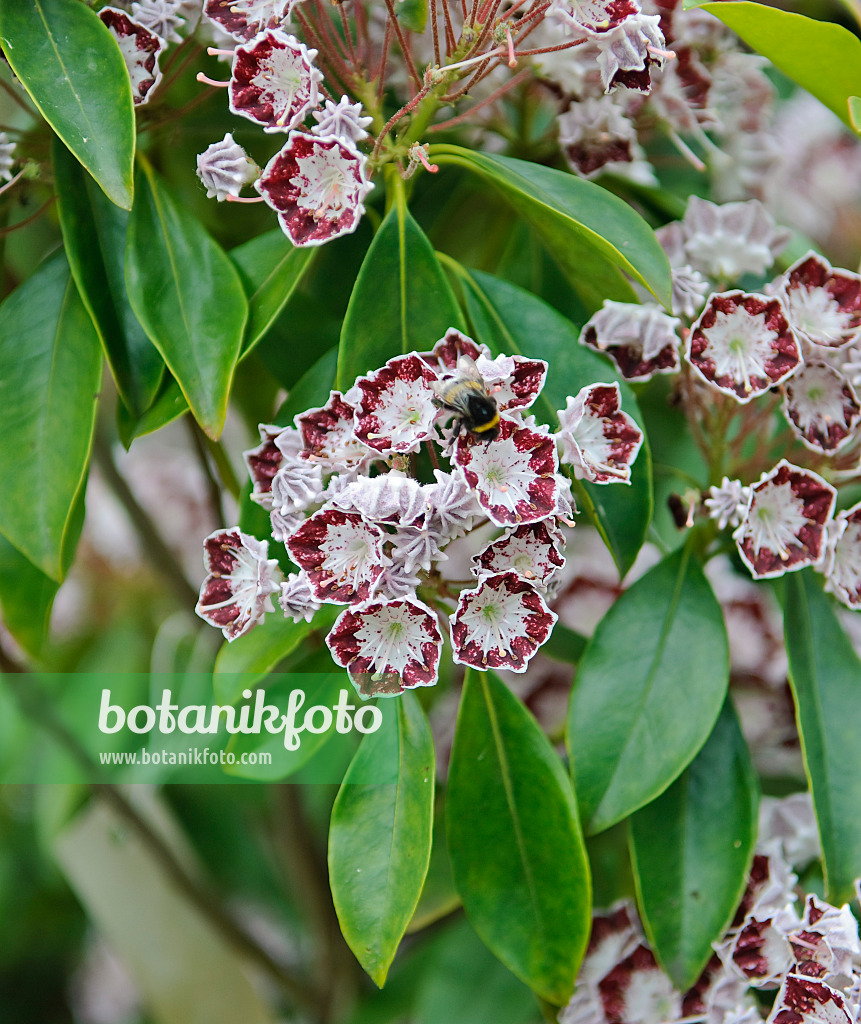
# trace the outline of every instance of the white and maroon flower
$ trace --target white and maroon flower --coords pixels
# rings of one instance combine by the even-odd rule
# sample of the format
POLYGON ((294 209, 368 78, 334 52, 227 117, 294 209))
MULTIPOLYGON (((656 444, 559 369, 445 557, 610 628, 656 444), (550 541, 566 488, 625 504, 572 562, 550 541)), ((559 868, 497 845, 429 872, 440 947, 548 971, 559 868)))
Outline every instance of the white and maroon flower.
POLYGON ((824 553, 825 525, 832 515, 836 496, 836 490, 818 475, 781 460, 775 468, 751 488, 751 500, 744 519, 733 535, 742 559, 756 578, 776 577, 818 562, 824 553))
POLYGON ((789 268, 783 281, 783 292, 789 321, 796 335, 813 344, 832 349, 842 348, 861 335, 861 276, 842 270, 834 270, 824 258, 811 252, 789 268))
POLYGON ((501 355, 493 359, 481 353, 475 361, 476 367, 501 411, 526 408, 532 405, 544 385, 549 364, 542 360, 529 359, 521 355, 509 356, 501 355))
POLYGON ((99 17, 117 41, 130 75, 133 99, 135 106, 148 102, 152 91, 160 81, 161 75, 158 65, 158 58, 166 46, 165 40, 142 24, 135 21, 125 12, 111 7, 106 7, 99 11, 99 17))
POLYGON ((385 560, 382 549, 384 534, 381 528, 365 520, 358 514, 350 513, 328 506, 311 515, 286 543, 292 558, 307 574, 310 585, 317 599, 326 603, 346 604, 358 603, 367 599, 372 585, 383 571, 385 560))
POLYGON ((577 34, 581 34, 584 29, 594 32, 607 32, 617 27, 627 18, 639 12, 640 8, 636 0, 552 0, 546 15, 548 19, 556 20, 577 34))
POLYGON ((618 383, 606 384, 598 383, 581 389, 576 397, 568 397, 566 409, 558 413, 560 428, 557 438, 561 446, 561 461, 572 465, 576 478, 603 484, 615 482, 630 483, 631 467, 643 443, 643 435, 632 417, 621 410, 621 395, 618 383))
POLYGON ((180 4, 173 0, 137 0, 131 4, 131 12, 134 19, 148 29, 168 42, 180 43, 182 39, 177 30, 185 25, 185 20, 179 13, 180 4))
POLYGON ((615 100, 605 96, 597 97, 589 96, 573 104, 558 117, 559 143, 565 158, 574 172, 587 179, 595 177, 606 169, 611 171, 632 164, 642 153, 637 141, 637 132, 632 120, 621 110, 615 100))
POLYGON ((367 377, 359 378, 356 384, 361 393, 361 399, 355 414, 355 434, 361 441, 377 451, 405 453, 418 450, 422 442, 434 437, 434 423, 439 411, 434 402, 435 395, 430 385, 438 379, 436 374, 424 360, 413 353, 391 359, 384 367, 367 377))
POLYGON ((269 162, 255 186, 270 207, 277 211, 281 228, 296 246, 319 245, 355 230, 364 212, 363 200, 374 185, 366 177, 366 158, 351 145, 333 136, 319 137, 292 131, 285 146, 269 162))
POLYGON ((821 981, 801 975, 791 973, 786 976, 765 1024, 852 1024, 854 1017, 849 1011, 845 998, 842 993, 821 981))
POLYGON ((678 351, 679 339, 674 330, 681 321, 662 312, 656 305, 647 303, 642 305, 605 300, 602 309, 592 316, 582 329, 579 340, 584 345, 611 356, 627 380, 647 380, 655 373, 672 373, 678 371, 680 365, 678 351))
POLYGON ((303 511, 313 504, 321 500, 323 492, 322 468, 320 464, 294 456, 287 457, 272 479, 270 495, 273 509, 277 510, 284 516, 303 511))
POLYGON ((716 945, 716 951, 727 969, 733 971, 755 988, 769 989, 778 987, 783 976, 793 963, 795 958, 787 937, 788 930, 797 922, 797 917, 790 908, 785 912, 780 911, 771 916, 749 916, 740 928, 734 931, 722 942, 716 945))
POLYGON ((310 130, 316 135, 332 135, 349 140, 354 143, 358 142, 368 137, 366 127, 374 121, 372 116, 363 115, 363 108, 360 102, 351 103, 348 96, 342 96, 337 104, 330 100, 325 101, 324 108, 313 112, 314 119, 319 123, 310 130))
POLYGON ((268 544, 244 533, 235 528, 215 532, 204 540, 204 561, 208 574, 202 585, 196 613, 210 623, 221 629, 226 639, 231 641, 247 632, 264 619, 265 612, 274 610, 271 595, 279 591, 281 575, 276 559, 268 559, 268 544))
POLYGON ((205 0, 205 15, 219 25, 230 35, 237 39, 247 41, 267 29, 277 28, 285 18, 288 8, 292 6, 291 0, 205 0))
POLYGON ((396 695, 414 687, 434 685, 437 680, 442 638, 436 617, 430 608, 413 598, 394 601, 370 601, 345 611, 340 615, 326 639, 334 660, 347 669, 360 696, 364 698, 396 695))
POLYGON ((450 617, 454 662, 485 670, 505 669, 518 673, 525 671, 531 658, 548 638, 557 619, 534 587, 512 571, 485 577, 474 591, 461 591, 456 612, 450 617))
POLYGON ((861 942, 859 942, 858 923, 847 904, 838 908, 818 899, 815 895, 808 895, 801 926, 789 934, 788 938, 798 963, 796 970, 800 974, 820 976, 816 968, 822 968, 822 977, 849 976, 861 960, 861 942))
POLYGON ((284 428, 272 425, 259 424, 259 430, 261 442, 256 448, 243 452, 243 457, 253 484, 253 488, 250 496, 252 501, 268 509, 272 508, 271 488, 274 477, 283 464, 284 454, 275 442, 276 438, 284 432, 284 428))
POLYGON ((261 170, 240 145, 236 143, 230 133, 226 133, 221 142, 211 144, 205 151, 197 156, 197 174, 207 191, 207 198, 214 198, 221 202, 225 201, 229 196, 238 197, 243 187, 255 181, 261 170))
POLYGON ((610 1024, 665 1024, 681 1017, 681 994, 674 989, 669 978, 658 965, 650 949, 644 945, 639 945, 631 954, 619 963, 599 981, 597 986, 606 1021, 610 1024))
POLYGON ((805 362, 785 385, 784 411, 801 441, 811 450, 833 454, 850 443, 861 416, 861 407, 851 384, 842 374, 823 362, 805 362))
POLYGON ((286 616, 297 622, 303 620, 311 622, 316 612, 320 609, 321 605, 317 599, 305 572, 300 569, 299 573, 291 574, 281 585, 281 593, 279 597, 279 604, 286 616))
POLYGON ((654 64, 662 67, 667 53, 664 37, 659 27, 660 15, 647 15, 640 12, 628 17, 619 25, 597 36, 596 40, 599 50, 598 63, 605 92, 620 86, 647 94, 651 88, 649 67, 654 64))
POLYGON ((758 200, 717 204, 692 196, 689 201, 681 224, 684 231, 684 249, 691 266, 714 280, 733 280, 745 273, 763 274, 786 245, 791 233, 776 226, 774 220, 758 200))
POLYGON ((357 511, 370 521, 407 526, 426 514, 429 508, 428 498, 424 488, 416 480, 397 470, 392 470, 372 478, 362 477, 348 485, 330 499, 334 505, 345 511, 357 511))
POLYGON ((353 469, 369 461, 375 452, 356 438, 354 431, 355 408, 337 391, 332 391, 325 406, 311 409, 295 417, 295 423, 301 431, 306 451, 305 458, 319 462, 327 469, 340 470, 353 469))
POLYGON ((309 49, 293 36, 277 30, 269 30, 252 40, 245 46, 238 46, 234 52, 229 90, 229 105, 231 112, 262 125, 265 132, 284 132, 299 126, 310 110, 318 105, 319 89, 323 74, 312 64, 318 51, 309 49))
POLYGON ((555 445, 551 435, 521 426, 513 421, 501 418, 498 437, 490 443, 463 433, 457 443, 454 459, 464 472, 467 482, 476 490, 478 502, 495 524, 501 526, 513 526, 541 520, 555 513, 557 501, 556 475, 558 464, 555 445))
POLYGON ((475 362, 482 355, 490 358, 490 352, 485 345, 479 345, 470 338, 454 328, 449 328, 444 337, 435 343, 432 351, 428 353, 421 353, 421 357, 433 367, 441 370, 454 372, 461 356, 466 356, 475 362))
POLYGON ((708 511, 710 518, 718 520, 718 528, 722 530, 729 525, 734 528, 738 526, 746 510, 750 500, 750 488, 743 486, 739 480, 731 480, 724 475, 720 486, 714 485, 709 488, 710 497, 705 499, 704 503, 708 511))
POLYGON ((504 536, 494 541, 472 559, 476 575, 497 574, 512 571, 521 576, 534 586, 545 588, 565 563, 565 559, 561 552, 564 542, 563 535, 546 521, 523 525, 513 530, 508 530, 504 536))
POLYGON ((824 570, 827 580, 825 588, 849 608, 861 608, 861 501, 850 508, 837 514, 834 520, 833 526, 829 526, 829 541, 824 570))
POLYGON ((687 345, 686 357, 697 372, 709 385, 745 403, 786 379, 801 366, 802 358, 798 344, 790 328, 781 301, 762 295, 733 291, 711 295, 702 314, 692 326, 687 345))

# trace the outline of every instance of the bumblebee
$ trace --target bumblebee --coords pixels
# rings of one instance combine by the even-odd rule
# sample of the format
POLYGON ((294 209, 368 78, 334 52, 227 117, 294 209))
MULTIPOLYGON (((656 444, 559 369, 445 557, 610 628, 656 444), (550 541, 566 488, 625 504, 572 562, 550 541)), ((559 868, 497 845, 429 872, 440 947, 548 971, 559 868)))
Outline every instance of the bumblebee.
POLYGON ((490 393, 473 360, 462 354, 458 359, 455 376, 431 384, 435 397, 433 401, 436 406, 453 414, 455 418, 455 432, 452 438, 452 444, 462 429, 481 439, 491 442, 498 436, 500 419, 496 401, 490 393))

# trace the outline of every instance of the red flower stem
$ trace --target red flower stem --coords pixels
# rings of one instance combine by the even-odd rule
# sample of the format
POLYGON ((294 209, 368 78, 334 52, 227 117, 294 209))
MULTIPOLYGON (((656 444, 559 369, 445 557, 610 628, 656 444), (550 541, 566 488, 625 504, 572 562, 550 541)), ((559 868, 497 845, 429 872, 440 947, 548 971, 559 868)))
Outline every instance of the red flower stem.
POLYGON ((372 159, 377 158, 385 138, 397 122, 404 116, 417 106, 420 101, 430 92, 432 87, 426 84, 409 102, 393 115, 383 128, 375 143, 374 149, 372 155, 372 159))
POLYGON ((337 67, 324 43, 311 24, 303 10, 297 6, 294 10, 295 15, 302 26, 308 43, 319 51, 317 62, 321 67, 325 75, 337 85, 341 92, 350 92, 345 83, 350 81, 352 76, 344 63, 340 60, 341 68, 337 67))
POLYGON ((583 44, 588 41, 585 39, 581 39, 558 45, 546 47, 541 47, 523 50, 520 49, 516 50, 516 56, 519 57, 546 53, 569 49, 583 44))
POLYGON ((359 62, 352 31, 343 3, 338 5, 340 15, 349 57, 354 67, 358 66, 359 62))
POLYGON ((407 44, 402 30, 397 20, 393 2, 393 0, 385 0, 389 18, 393 27, 410 73, 421 89, 423 88, 423 81, 421 76, 418 72, 412 54, 411 49, 407 44))
POLYGON ((343 61, 347 60, 347 52, 343 41, 338 34, 334 31, 328 11, 322 7, 321 0, 315 0, 314 6, 308 10, 308 17, 313 20, 321 39, 325 39, 330 51, 335 54, 343 61))
POLYGON ((464 112, 446 121, 435 124, 429 127, 428 132, 444 130, 454 126, 469 118, 477 111, 494 102, 501 96, 521 83, 532 74, 532 68, 526 68, 514 76, 510 80, 487 97, 464 112))
POLYGON ((451 54, 456 50, 457 44, 454 29, 448 4, 448 0, 442 0, 443 13, 444 13, 446 39, 447 47, 447 54, 451 54))
POLYGON ((430 0, 430 18, 431 22, 435 64, 440 65, 443 63, 439 43, 439 38, 437 18, 437 0, 430 0))
POLYGON ((391 23, 387 20, 380 60, 375 78, 378 82, 377 97, 377 105, 381 110, 385 88, 385 71, 391 43, 392 33, 391 23))

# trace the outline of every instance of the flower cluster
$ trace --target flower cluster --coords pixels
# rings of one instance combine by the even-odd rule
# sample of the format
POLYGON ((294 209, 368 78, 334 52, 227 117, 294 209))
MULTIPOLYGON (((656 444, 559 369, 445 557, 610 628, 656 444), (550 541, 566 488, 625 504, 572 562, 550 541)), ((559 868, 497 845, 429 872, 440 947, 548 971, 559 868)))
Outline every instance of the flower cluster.
POLYGON ((759 842, 744 895, 728 932, 714 946, 715 952, 697 982, 685 993, 678 992, 661 969, 644 937, 634 907, 626 901, 594 916, 589 945, 571 1002, 559 1015, 559 1024, 667 1024, 694 1020, 717 1024, 760 1024, 764 1018, 756 994, 777 990, 766 1024, 812 1024, 826 1020, 835 1024, 853 1024, 858 1018, 861 995, 861 948, 857 922, 847 905, 838 909, 814 895, 806 895, 800 914, 792 867, 802 867, 819 854, 816 828, 808 794, 796 794, 782 800, 765 798, 761 809, 759 842))
POLYGON ((673 267, 673 317, 651 304, 607 303, 583 328, 580 342, 611 357, 624 377, 639 382, 661 373, 677 374, 680 399, 690 417, 708 430, 710 451, 716 446, 738 450, 737 475, 752 473, 746 484, 734 474, 711 486, 703 508, 722 530, 731 526, 740 557, 755 578, 774 577, 812 564, 823 569, 834 593, 850 607, 861 607, 861 505, 834 515, 838 491, 832 482, 856 471, 861 445, 861 407, 855 389, 861 381, 861 276, 832 266, 822 257, 810 251, 757 293, 723 287, 746 274, 763 278, 789 238, 756 200, 718 205, 692 197, 683 220, 669 224, 657 233, 673 267), (762 466, 766 445, 746 457, 743 441, 752 428, 766 434, 778 391, 789 438, 784 456, 762 466), (736 416, 740 441, 728 445, 727 429, 736 416))
POLYGON ((557 617, 547 605, 564 558, 564 526, 573 526, 570 477, 602 484, 628 482, 643 436, 633 419, 621 409, 619 384, 597 383, 583 388, 558 414, 559 428, 555 433, 527 413, 544 385, 547 364, 520 356, 496 356, 453 328, 430 351, 399 356, 360 379, 345 393, 333 391, 325 405, 297 415, 291 427, 260 426, 261 444, 245 454, 256 502, 270 511, 273 539, 283 543, 299 570, 282 581, 265 543, 235 530, 221 530, 207 540, 207 570, 198 612, 233 640, 261 620, 276 590, 285 616, 310 619, 322 604, 346 605, 326 639, 334 660, 346 668, 362 697, 400 693, 406 688, 436 683, 444 635, 449 635, 455 662, 481 669, 505 669, 521 674, 550 634, 557 617), (475 418, 475 401, 494 426, 475 418))

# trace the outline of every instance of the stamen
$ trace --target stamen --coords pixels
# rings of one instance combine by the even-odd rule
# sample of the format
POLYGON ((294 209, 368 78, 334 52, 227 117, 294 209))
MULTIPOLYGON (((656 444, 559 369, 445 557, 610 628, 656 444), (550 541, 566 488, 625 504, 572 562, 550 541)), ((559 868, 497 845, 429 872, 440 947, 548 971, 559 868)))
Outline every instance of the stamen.
POLYGON ((225 88, 229 86, 229 81, 217 81, 206 76, 203 72, 199 72, 196 76, 196 80, 202 83, 218 88, 225 88))

